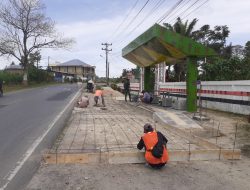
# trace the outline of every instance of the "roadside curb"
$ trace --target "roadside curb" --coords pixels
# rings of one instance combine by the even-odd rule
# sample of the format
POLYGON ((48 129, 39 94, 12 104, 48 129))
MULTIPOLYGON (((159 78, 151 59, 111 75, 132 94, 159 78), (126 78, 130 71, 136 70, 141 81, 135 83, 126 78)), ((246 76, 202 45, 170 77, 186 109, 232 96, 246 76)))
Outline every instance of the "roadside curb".
POLYGON ((72 98, 62 111, 59 113, 40 137, 34 141, 28 150, 23 156, 16 167, 15 167, 7 177, 6 180, 7 181, 4 186, 0 187, 0 190, 24 189, 34 174, 40 166, 40 163, 43 157, 42 156, 44 149, 50 148, 53 146, 54 142, 65 126, 67 121, 70 116, 76 101, 82 93, 82 86, 72 98), (22 174, 26 174, 25 176, 22 174))

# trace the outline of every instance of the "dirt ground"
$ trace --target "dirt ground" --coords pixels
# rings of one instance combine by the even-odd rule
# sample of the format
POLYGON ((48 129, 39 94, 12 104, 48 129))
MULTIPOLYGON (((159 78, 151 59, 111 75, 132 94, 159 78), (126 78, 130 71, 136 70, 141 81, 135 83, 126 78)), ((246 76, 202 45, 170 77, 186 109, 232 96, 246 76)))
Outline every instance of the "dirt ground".
MULTIPOLYGON (((204 131, 192 131, 198 136, 204 138, 209 141, 225 148, 233 148, 233 147, 241 149, 243 155, 250 158, 250 122, 249 124, 247 116, 240 115, 231 113, 212 110, 203 110, 203 115, 205 115, 210 119, 207 121, 196 121, 203 127, 204 131)), ((194 116, 189 113, 185 113, 190 117, 194 116)))
POLYGON ((116 189, 125 190, 137 189, 135 190, 160 189, 196 190, 207 189, 248 190, 250 187, 250 156, 249 152, 250 138, 250 126, 247 122, 247 118, 239 115, 232 114, 208 110, 206 114, 210 117, 209 121, 198 122, 206 130, 201 133, 193 131, 197 135, 202 137, 212 142, 225 146, 232 147, 234 144, 236 124, 238 124, 235 146, 242 149, 242 159, 233 161, 206 161, 184 162, 169 162, 167 166, 160 170, 154 170, 143 164, 102 165, 89 165, 79 164, 57 165, 48 165, 43 163, 37 173, 26 188, 28 190, 49 189, 53 190, 62 189, 68 190, 70 189, 83 190, 87 189, 106 190, 116 189), (219 123, 221 125, 217 131, 219 123))
POLYGON ((217 161, 183 162, 179 163, 175 162, 169 163, 167 166, 160 170, 154 170, 142 164, 107 165, 42 165, 39 171, 28 186, 27 190, 49 189, 52 190, 58 189, 71 190, 109 190, 113 189, 126 190, 136 189, 134 190, 165 189, 170 189, 185 190, 190 189, 194 190, 211 189, 222 189, 233 190, 237 189, 244 190, 248 190, 250 186, 250 161, 248 158, 244 158, 239 161, 217 161))

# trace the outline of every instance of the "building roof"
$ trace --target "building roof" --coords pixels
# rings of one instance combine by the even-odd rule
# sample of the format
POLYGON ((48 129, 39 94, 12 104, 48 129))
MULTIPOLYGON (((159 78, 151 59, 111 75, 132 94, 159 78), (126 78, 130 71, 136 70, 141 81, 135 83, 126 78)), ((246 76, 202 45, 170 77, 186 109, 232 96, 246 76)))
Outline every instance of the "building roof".
POLYGON ((23 67, 20 65, 10 65, 6 67, 5 70, 23 70, 23 67))
POLYGON ((90 67, 94 67, 90 65, 86 63, 85 63, 82 61, 78 59, 74 59, 57 65, 58 66, 77 66, 90 67))

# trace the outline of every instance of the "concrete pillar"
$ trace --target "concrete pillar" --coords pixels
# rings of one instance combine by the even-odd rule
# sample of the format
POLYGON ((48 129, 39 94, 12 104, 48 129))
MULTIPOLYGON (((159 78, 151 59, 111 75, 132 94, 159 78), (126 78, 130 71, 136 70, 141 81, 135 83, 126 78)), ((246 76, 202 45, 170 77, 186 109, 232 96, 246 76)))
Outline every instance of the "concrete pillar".
POLYGON ((197 59, 194 57, 188 57, 187 60, 187 77, 186 81, 187 97, 187 111, 190 112, 196 112, 197 110, 197 83, 196 85, 198 72, 197 67, 197 63, 196 65, 197 59))

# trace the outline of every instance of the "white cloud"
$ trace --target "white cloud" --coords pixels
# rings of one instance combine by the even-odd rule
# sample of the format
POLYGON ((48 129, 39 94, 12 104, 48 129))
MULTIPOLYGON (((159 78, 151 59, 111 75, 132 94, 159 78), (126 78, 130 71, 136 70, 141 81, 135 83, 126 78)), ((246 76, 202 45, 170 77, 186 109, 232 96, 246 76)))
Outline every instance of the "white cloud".
MULTIPOLYGON (((150 15, 140 27, 137 27, 143 18, 148 14, 149 10, 143 11, 132 25, 128 29, 126 26, 134 16, 138 12, 139 8, 133 12, 117 33, 113 34, 124 18, 126 14, 120 15, 113 15, 112 19, 101 18, 96 20, 86 21, 67 22, 67 24, 61 22, 57 25, 58 31, 64 34, 65 37, 74 37, 77 42, 71 51, 60 50, 56 51, 47 49, 42 51, 43 58, 42 62, 43 66, 47 65, 47 56, 51 56, 51 62, 57 61, 64 62, 73 59, 80 59, 88 64, 96 66, 97 75, 101 76, 105 76, 105 59, 99 56, 100 54, 105 55, 101 43, 113 43, 112 48, 113 50, 109 56, 110 58, 110 76, 120 76, 123 68, 131 68, 136 66, 121 57, 121 49, 131 41, 146 30, 155 23, 157 19, 161 16, 170 8, 171 8, 176 1, 166 1, 164 5, 155 13, 150 15), (136 26, 136 30, 131 33, 128 37, 128 33, 136 26), (114 37, 118 34, 117 38, 114 37)), ((250 19, 250 1, 246 0, 211 0, 198 10, 185 19, 189 19, 198 18, 199 20, 197 28, 205 24, 209 24, 210 26, 221 25, 228 25, 231 32, 229 40, 234 44, 241 43, 248 41, 247 37, 250 32, 249 17, 250 19)), ((4 66, 2 58, 0 61, 0 68, 4 66)), ((171 19, 165 21, 167 22, 179 15, 175 14, 171 19)), ((152 8, 155 1, 152 1, 150 8, 152 8)), ((128 10, 130 8, 123 7, 128 10)), ((187 12, 184 16, 188 14, 187 12)))

